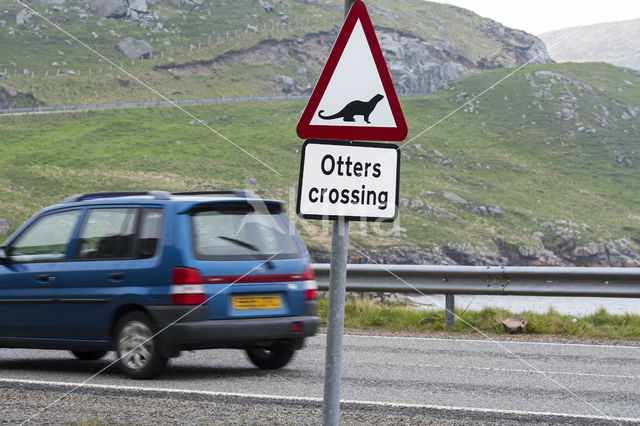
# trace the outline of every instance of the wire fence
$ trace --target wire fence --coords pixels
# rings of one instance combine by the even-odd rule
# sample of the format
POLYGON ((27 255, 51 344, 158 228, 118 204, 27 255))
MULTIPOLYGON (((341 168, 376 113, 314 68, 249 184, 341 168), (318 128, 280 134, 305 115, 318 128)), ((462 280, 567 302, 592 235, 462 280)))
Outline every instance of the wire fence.
POLYGON ((10 108, 0 109, 0 114, 34 113, 45 112, 57 112, 78 110, 108 108, 153 106, 183 104, 196 104, 213 103, 236 102, 248 102, 259 101, 305 99, 310 97, 307 95, 283 95, 281 96, 259 96, 220 98, 196 99, 190 99, 162 101, 130 102, 123 102, 99 104, 63 105, 59 106, 44 106, 17 108, 10 108))
MULTIPOLYGON (((65 112, 77 110, 129 107, 138 107, 183 104, 200 104, 213 103, 236 102, 270 101, 279 100, 285 100, 308 99, 311 95, 278 95, 274 96, 258 96, 191 99, 171 100, 136 102, 123 102, 99 104, 57 105, 59 106, 43 106, 0 109, 0 115, 53 112, 65 112)), ((398 97, 421 97, 426 96, 429 94, 399 94, 398 97)))

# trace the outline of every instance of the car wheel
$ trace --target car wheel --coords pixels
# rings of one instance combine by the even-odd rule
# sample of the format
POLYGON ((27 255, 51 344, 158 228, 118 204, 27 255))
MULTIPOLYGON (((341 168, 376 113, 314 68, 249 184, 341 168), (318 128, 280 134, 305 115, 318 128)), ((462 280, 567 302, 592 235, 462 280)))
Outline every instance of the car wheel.
POLYGON ((160 354, 160 349, 158 346, 158 339, 154 334, 150 319, 147 315, 141 312, 133 312, 125 315, 119 320, 116 329, 114 338, 118 356, 120 370, 126 375, 135 379, 150 379, 158 376, 167 364, 168 359, 160 354))
POLYGON ((107 354, 107 351, 71 351, 71 352, 74 356, 80 360, 87 361, 97 360, 103 357, 107 354))
POLYGON ((257 348, 247 349, 247 354, 252 363, 256 366, 263 369, 277 369, 286 365, 293 357, 295 350, 290 345, 282 344, 278 344, 264 348, 257 348))

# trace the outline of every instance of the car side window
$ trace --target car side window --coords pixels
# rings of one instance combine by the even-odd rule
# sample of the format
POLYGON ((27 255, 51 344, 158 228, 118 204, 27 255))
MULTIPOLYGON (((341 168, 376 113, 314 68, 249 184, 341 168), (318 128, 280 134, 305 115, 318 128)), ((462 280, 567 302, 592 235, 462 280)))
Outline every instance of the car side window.
POLYGON ((82 259, 109 259, 132 258, 134 254, 135 240, 136 217, 139 209, 131 208, 96 208, 90 210, 80 236, 77 258, 82 259))
POLYGON ((39 261, 47 261, 64 259, 66 255, 67 249, 80 214, 81 210, 71 210, 50 214, 39 219, 23 232, 11 246, 10 251, 12 261, 17 263, 39 261))
POLYGON ((161 234, 162 226, 162 209, 144 209, 141 218, 137 244, 138 248, 137 257, 143 259, 153 257, 156 251, 161 234))

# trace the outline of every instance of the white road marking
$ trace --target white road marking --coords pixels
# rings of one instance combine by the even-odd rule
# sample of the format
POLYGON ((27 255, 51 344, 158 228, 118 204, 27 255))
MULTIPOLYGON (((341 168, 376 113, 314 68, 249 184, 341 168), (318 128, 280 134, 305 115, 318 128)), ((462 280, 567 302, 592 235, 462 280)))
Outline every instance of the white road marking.
MULTIPOLYGON (((209 391, 188 389, 154 388, 139 386, 106 385, 100 384, 89 384, 70 382, 64 382, 1 378, 0 383, 14 384, 37 385, 55 387, 81 387, 87 389, 146 392, 153 394, 163 393, 179 395, 194 395, 216 397, 230 397, 261 400, 272 400, 298 402, 322 403, 322 398, 293 396, 209 391)), ((542 412, 469 407, 463 407, 421 404, 413 404, 375 401, 341 400, 343 404, 397 408, 405 408, 490 414, 502 414, 526 416, 553 417, 562 417, 583 420, 595 420, 621 422, 640 422, 640 418, 619 417, 564 413, 542 412)))
MULTIPOLYGON (((473 370, 515 373, 524 373, 548 375, 559 375, 585 377, 639 380, 640 376, 626 375, 603 374, 570 372, 536 370, 526 369, 510 369, 486 367, 468 366, 445 365, 435 364, 407 363, 400 363, 386 362, 347 360, 343 359, 343 364, 383 365, 385 366, 402 367, 434 368, 445 369, 473 370)), ((320 363, 325 363, 324 359, 305 359, 305 362, 310 361, 320 363)))
MULTIPOLYGON (((403 336, 385 336, 371 335, 345 334, 344 337, 349 337, 375 339, 401 339, 427 341, 444 341, 451 342, 474 343, 489 343, 533 345, 564 346, 592 347, 595 348, 619 348, 636 350, 640 350, 640 345, 613 345, 609 344, 605 345, 582 343, 572 343, 546 342, 524 341, 496 340, 478 339, 462 339, 427 337, 403 336)), ((318 333, 319 336, 325 336, 327 335, 318 333)))

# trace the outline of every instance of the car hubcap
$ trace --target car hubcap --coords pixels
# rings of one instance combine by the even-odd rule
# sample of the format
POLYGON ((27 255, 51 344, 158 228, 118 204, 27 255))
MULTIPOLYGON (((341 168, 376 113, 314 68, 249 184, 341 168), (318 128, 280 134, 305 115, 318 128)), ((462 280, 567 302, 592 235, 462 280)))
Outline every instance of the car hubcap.
POLYGON ((119 352, 122 358, 122 362, 129 368, 137 370, 144 368, 150 361, 153 351, 152 333, 149 327, 144 323, 137 321, 126 323, 120 334, 118 346, 119 352))

